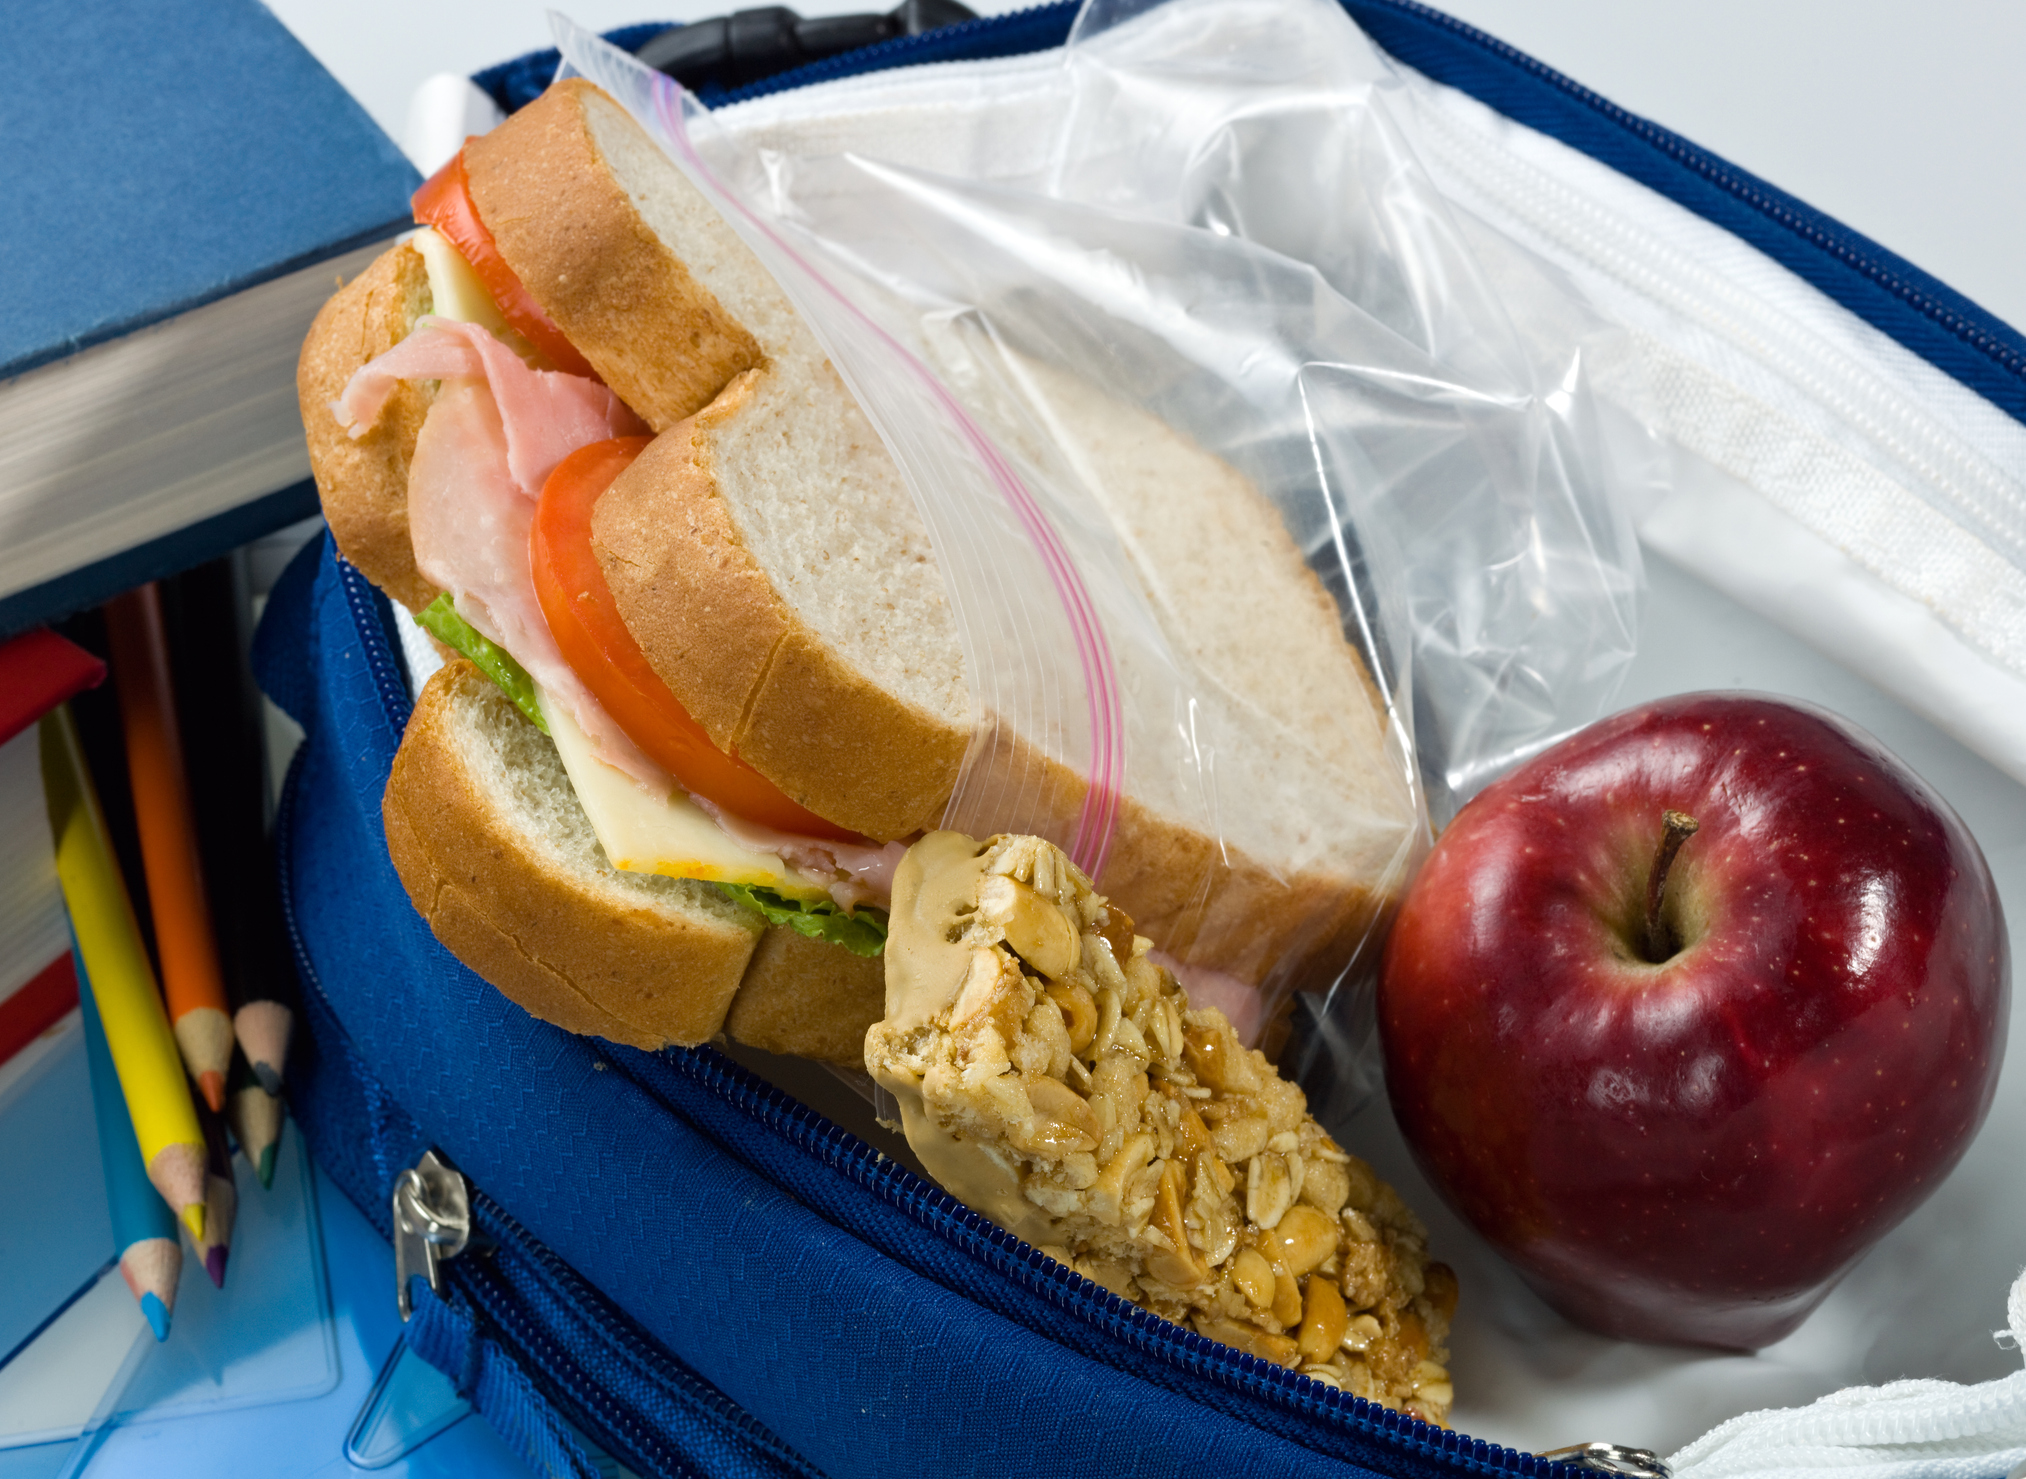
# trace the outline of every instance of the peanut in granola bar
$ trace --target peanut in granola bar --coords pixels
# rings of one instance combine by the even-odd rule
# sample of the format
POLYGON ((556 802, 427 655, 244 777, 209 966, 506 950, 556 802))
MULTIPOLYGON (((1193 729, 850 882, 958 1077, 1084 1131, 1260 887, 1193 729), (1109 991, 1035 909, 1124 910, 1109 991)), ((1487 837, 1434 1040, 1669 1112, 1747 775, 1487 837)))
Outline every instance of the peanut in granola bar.
POLYGON ((1149 945, 1056 846, 1036 837, 1000 836, 984 842, 940 831, 913 846, 897 875, 887 952, 887 1014, 866 1036, 867 1070, 898 1099, 909 1144, 951 1195, 1113 1292, 1209 1337, 1342 1389, 1442 1424, 1453 1400, 1445 1342, 1457 1292, 1453 1272, 1429 1259, 1420 1221, 1363 1162, 1343 1151, 1307 1112, 1305 1096, 1257 1052, 1243 1047, 1220 1011, 1192 1011, 1172 974, 1149 958, 1149 945))

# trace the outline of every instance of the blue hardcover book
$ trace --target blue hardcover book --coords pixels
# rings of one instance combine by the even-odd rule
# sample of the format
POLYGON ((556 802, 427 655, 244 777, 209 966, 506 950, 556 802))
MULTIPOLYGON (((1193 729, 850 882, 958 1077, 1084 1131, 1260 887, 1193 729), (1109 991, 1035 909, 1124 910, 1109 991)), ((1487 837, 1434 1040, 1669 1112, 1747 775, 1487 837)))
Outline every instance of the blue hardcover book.
POLYGON ((294 390, 294 360, 316 308, 406 223, 416 172, 355 101, 257 0, 21 0, 7 8, 11 81, 0 97, 0 196, 9 206, 0 223, 0 529, 0 633, 12 632, 221 552, 315 510, 294 390))

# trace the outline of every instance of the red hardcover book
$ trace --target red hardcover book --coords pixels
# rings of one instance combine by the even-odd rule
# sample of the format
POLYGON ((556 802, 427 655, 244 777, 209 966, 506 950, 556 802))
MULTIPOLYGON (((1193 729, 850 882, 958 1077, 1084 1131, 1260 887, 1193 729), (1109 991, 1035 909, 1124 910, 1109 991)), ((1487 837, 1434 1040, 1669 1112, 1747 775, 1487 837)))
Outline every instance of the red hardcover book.
POLYGON ((105 678, 104 663, 47 628, 38 628, 0 644, 0 839, 5 841, 0 853, 0 1065, 65 1016, 77 1003, 77 989, 66 944, 66 930, 43 801, 33 725, 45 712, 105 678))
POLYGON ((84 689, 98 686, 107 671, 102 661, 45 627, 37 627, 0 645, 0 744, 12 738, 58 704, 84 689))

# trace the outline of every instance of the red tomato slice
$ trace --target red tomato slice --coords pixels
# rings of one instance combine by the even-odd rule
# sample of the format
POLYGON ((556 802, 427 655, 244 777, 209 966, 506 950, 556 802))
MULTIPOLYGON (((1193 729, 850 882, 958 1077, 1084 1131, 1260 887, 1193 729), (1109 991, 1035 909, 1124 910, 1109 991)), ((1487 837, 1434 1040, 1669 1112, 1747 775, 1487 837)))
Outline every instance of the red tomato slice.
POLYGON ((863 840, 792 801, 759 772, 718 748, 657 675, 622 620, 591 545, 591 516, 598 498, 651 440, 647 437, 625 437, 585 446, 563 460, 546 481, 531 530, 531 561, 538 600, 565 660, 626 734, 689 791, 746 820, 788 832, 847 842, 863 840))
POLYGON ((533 298, 498 252, 491 234, 480 219, 471 200, 462 150, 423 184, 410 201, 415 221, 433 227, 453 244, 466 259, 499 308, 503 317, 560 370, 593 379, 601 378, 533 298))

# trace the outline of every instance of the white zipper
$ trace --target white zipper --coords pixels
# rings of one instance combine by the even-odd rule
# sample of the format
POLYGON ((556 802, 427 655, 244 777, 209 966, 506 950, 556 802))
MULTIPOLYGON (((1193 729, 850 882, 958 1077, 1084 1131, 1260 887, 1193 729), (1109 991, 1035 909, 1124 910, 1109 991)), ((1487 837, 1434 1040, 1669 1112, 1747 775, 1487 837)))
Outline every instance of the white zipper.
POLYGON ((2026 489, 1913 399, 1747 289, 1715 273, 1690 253, 1675 248, 1472 128, 1455 101, 1425 79, 1415 78, 1417 141, 1430 167, 1460 183, 1545 245, 1552 260, 1572 261, 1689 323, 1790 385, 1845 429, 1858 433, 1919 496, 1999 545, 2014 565, 2026 564, 2026 489))

